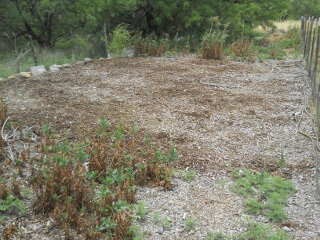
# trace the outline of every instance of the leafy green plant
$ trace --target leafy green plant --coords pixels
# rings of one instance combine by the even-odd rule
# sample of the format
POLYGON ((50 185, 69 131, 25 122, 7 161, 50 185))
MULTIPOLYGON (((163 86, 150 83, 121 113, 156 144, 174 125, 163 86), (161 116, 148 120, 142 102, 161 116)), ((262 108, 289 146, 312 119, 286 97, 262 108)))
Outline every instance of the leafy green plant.
POLYGON ((100 225, 96 227, 96 231, 103 232, 107 237, 111 237, 112 235, 112 231, 117 225, 117 223, 113 221, 110 217, 106 218, 107 217, 103 217, 101 220, 101 225, 100 225))
POLYGON ((13 212, 17 209, 19 214, 24 214, 29 209, 22 203, 24 202, 17 197, 11 194, 8 194, 5 199, 0 199, 0 212, 13 212))
POLYGON ((184 222, 185 229, 187 232, 191 232, 190 231, 195 229, 196 225, 196 221, 191 217, 187 218, 184 222))
POLYGON ((259 173, 249 169, 241 169, 233 171, 233 177, 235 181, 234 185, 232 186, 232 190, 236 193, 245 197, 246 199, 246 211, 252 214, 263 214, 270 220, 274 222, 282 221, 286 219, 286 213, 284 209, 288 199, 288 195, 296 192, 294 185, 291 181, 277 176, 272 176, 265 172, 259 173))

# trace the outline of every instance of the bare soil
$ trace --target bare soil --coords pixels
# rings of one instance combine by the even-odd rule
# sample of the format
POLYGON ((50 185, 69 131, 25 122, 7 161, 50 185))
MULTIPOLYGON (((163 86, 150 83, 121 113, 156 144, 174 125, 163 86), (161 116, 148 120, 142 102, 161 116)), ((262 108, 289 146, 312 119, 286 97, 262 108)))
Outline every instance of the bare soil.
MULTIPOLYGON (((265 169, 293 180, 299 192, 291 198, 287 208, 289 217, 285 229, 293 239, 320 239, 319 224, 320 215, 319 200, 315 194, 314 173, 315 167, 311 142, 296 130, 304 102, 303 90, 310 95, 303 60, 288 60, 284 61, 270 60, 260 63, 254 63, 198 59, 193 57, 185 58, 127 58, 94 60, 85 64, 75 64, 56 73, 49 73, 28 79, 13 79, 0 82, 0 94, 8 105, 10 120, 32 128, 36 131, 48 122, 54 127, 62 140, 78 140, 90 135, 97 125, 98 120, 104 117, 112 122, 124 121, 133 122, 143 131, 151 133, 158 145, 165 147, 174 142, 182 157, 176 164, 176 168, 194 170, 198 173, 196 180, 190 184, 178 178, 174 178, 175 190, 168 192, 163 192, 158 189, 140 188, 138 196, 148 203, 150 214, 145 222, 140 223, 148 233, 148 239, 200 239, 205 236, 207 231, 216 231, 221 230, 231 234, 243 231, 246 217, 243 199, 231 192, 228 187, 231 183, 229 173, 232 168, 239 167, 253 168, 259 170, 265 169), (153 211, 159 211, 171 219, 173 227, 159 230, 152 220, 153 211), (196 229, 188 233, 183 230, 183 222, 186 216, 193 216, 197 222, 196 229), (278 174, 276 164, 280 157, 282 151, 286 161, 285 170, 278 174)), ((30 215, 28 220, 23 220, 24 234, 17 235, 19 239, 56 239, 55 230, 47 226, 48 217, 43 220, 30 215)), ((307 119, 302 119, 303 130, 310 131, 311 122, 307 119)), ((254 220, 266 221, 257 215, 254 220)))

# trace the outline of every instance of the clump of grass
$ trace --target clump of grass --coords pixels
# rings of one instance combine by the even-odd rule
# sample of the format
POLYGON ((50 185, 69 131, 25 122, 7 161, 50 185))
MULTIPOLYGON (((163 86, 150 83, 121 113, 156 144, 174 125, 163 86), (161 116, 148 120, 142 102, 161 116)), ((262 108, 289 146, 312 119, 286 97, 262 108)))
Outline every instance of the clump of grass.
POLYGON ((246 211, 252 214, 263 214, 270 220, 274 222, 284 221, 287 217, 284 209, 289 195, 296 192, 294 185, 291 181, 277 176, 272 176, 265 172, 259 173, 249 169, 241 169, 233 171, 233 177, 235 181, 234 185, 232 186, 232 190, 236 193, 245 197, 246 199, 246 211))

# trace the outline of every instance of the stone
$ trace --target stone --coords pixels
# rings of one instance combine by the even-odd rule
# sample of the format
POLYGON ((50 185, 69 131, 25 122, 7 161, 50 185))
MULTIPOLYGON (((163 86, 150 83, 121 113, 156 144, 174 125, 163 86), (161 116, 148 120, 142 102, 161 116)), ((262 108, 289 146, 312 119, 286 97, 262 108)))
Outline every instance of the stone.
POLYGON ((70 66, 70 64, 62 64, 62 68, 69 68, 70 66))
POLYGON ((30 71, 32 74, 32 76, 37 76, 42 74, 46 72, 45 66, 44 65, 40 65, 38 66, 30 67, 30 71))
POLYGON ((17 77, 14 75, 10 76, 8 76, 7 79, 10 80, 15 79, 17 77))
POLYGON ((5 78, 0 78, 0 81, 3 81, 4 79, 5 78))
POLYGON ((288 227, 286 226, 285 225, 282 229, 287 232, 290 232, 292 230, 288 227))
POLYGON ((49 70, 52 72, 58 72, 60 69, 56 66, 58 65, 54 65, 50 66, 49 70))
POLYGON ((77 64, 83 64, 85 62, 83 61, 77 61, 77 64))
POLYGON ((157 230, 156 232, 159 234, 162 234, 164 231, 164 229, 161 225, 157 230))
POLYGON ((86 58, 85 57, 84 62, 90 62, 91 60, 91 58, 86 58))
POLYGON ((30 72, 20 72, 20 75, 24 78, 30 78, 32 75, 32 73, 30 72))

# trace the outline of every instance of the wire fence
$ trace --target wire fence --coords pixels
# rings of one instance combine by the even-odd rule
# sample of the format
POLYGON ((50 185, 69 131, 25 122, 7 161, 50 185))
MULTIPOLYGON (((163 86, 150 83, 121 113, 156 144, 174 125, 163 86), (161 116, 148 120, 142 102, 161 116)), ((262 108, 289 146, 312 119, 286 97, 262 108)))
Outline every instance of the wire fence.
POLYGON ((320 77, 318 65, 319 65, 320 38, 320 18, 308 17, 301 17, 301 34, 303 41, 304 45, 303 54, 306 61, 307 70, 310 80, 310 84, 312 92, 312 97, 314 108, 314 117, 310 116, 314 120, 313 127, 312 125, 314 137, 301 131, 299 132, 308 137, 312 140, 316 163, 316 183, 317 193, 320 197, 319 169, 319 157, 320 149, 319 145, 320 121, 320 77))
POLYGON ((301 32, 304 43, 304 57, 306 60, 307 69, 311 82, 312 93, 313 101, 315 105, 317 126, 319 126, 320 120, 319 122, 320 116, 320 87, 320 76, 318 73, 320 42, 320 18, 310 18, 302 17, 301 26, 301 32))

